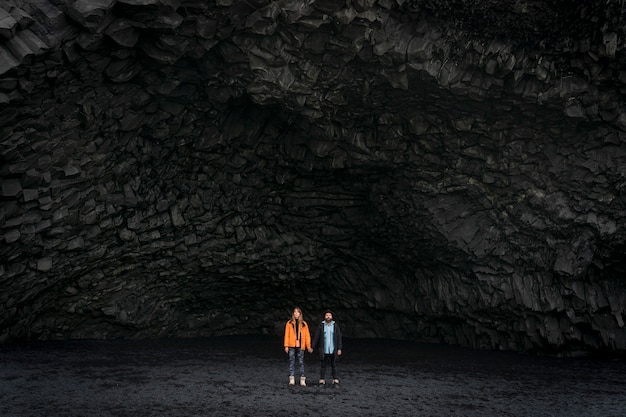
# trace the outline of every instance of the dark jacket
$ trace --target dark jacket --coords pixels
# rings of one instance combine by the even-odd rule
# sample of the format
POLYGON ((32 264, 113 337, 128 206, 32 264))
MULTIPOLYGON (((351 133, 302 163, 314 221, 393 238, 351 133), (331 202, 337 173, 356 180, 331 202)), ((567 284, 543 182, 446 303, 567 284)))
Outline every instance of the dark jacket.
MULTIPOLYGON (((325 358, 324 357, 324 336, 325 334, 324 329, 325 323, 326 322, 322 321, 316 330, 315 334, 313 338, 312 345, 313 349, 317 350, 321 359, 325 358)), ((333 341, 334 347, 333 355, 337 356, 337 351, 342 349, 342 336, 341 332, 340 327, 336 321, 334 327, 333 341)))

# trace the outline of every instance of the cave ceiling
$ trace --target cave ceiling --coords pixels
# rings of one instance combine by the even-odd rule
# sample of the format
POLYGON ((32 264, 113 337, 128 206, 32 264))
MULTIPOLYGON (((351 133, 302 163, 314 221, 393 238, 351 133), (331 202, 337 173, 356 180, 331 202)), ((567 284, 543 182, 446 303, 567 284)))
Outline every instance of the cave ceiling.
POLYGON ((469 347, 527 351, 626 350, 625 230, 626 154, 626 33, 623 1, 420 0, 247 0, 6 0, 0 12, 0 341, 79 338, 193 337, 243 333, 278 334, 293 305, 302 305, 307 320, 316 322, 325 308, 333 308, 349 337, 381 337, 460 344, 469 347))

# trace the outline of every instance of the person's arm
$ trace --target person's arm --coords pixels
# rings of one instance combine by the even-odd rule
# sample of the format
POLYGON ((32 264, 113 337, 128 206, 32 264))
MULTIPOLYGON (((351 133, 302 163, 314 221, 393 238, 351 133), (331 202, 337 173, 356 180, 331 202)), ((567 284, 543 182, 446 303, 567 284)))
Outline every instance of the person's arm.
POLYGON ((336 336, 337 342, 336 340, 337 346, 337 355, 340 356, 342 355, 342 347, 343 349, 342 342, 342 335, 340 327, 336 322, 335 325, 336 329, 335 330, 336 336))
POLYGON ((288 353, 289 341, 289 333, 290 329, 289 322, 287 322, 286 326, 285 324, 284 339, 284 349, 285 353, 288 353))
POLYGON ((310 354, 313 350, 312 349, 311 342, 311 338, 308 323, 307 325, 304 329, 304 344, 303 348, 306 349, 310 354))
POLYGON ((318 326, 315 331, 312 343, 312 349, 315 349, 313 348, 318 347, 318 344, 320 336, 320 326, 318 326))

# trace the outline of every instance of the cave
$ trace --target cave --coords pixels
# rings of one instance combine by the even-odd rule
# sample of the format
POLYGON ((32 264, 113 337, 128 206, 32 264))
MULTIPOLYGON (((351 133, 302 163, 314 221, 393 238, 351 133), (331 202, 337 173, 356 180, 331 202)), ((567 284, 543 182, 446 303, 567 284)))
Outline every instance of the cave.
POLYGON ((334 310, 346 336, 440 343, 480 349, 559 354, 586 352, 622 354, 626 353, 626 206, 626 42, 625 9, 622 1, 470 0, 216 0, 6 0, 0 8, 0 342, 89 339, 158 339, 245 335, 280 335, 294 305, 301 306, 306 320, 316 320, 327 307, 334 310))

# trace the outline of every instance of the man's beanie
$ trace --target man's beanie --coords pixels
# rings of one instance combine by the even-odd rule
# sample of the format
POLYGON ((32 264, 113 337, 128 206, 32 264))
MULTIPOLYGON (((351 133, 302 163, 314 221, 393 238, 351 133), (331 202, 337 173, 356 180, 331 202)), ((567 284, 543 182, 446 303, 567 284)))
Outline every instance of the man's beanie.
POLYGON ((334 316, 334 314, 332 310, 328 309, 327 308, 324 312, 324 316, 326 313, 329 313, 334 316))

